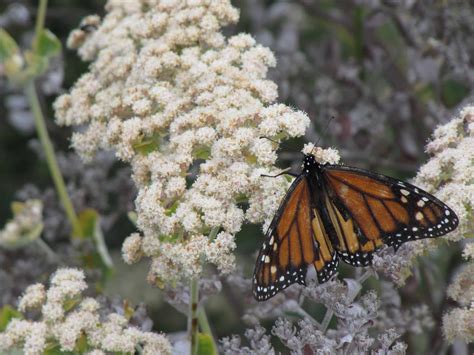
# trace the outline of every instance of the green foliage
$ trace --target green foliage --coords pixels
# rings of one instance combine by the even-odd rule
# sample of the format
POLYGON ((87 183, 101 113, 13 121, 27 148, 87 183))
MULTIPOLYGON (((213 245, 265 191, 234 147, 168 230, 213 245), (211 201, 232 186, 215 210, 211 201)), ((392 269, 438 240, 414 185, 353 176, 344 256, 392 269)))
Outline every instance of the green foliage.
POLYGON ((0 332, 3 332, 6 328, 11 319, 16 318, 23 318, 23 315, 15 309, 9 305, 4 305, 0 310, 0 332))
POLYGON ((95 230, 98 217, 98 212, 93 209, 86 209, 80 213, 78 217, 81 229, 78 233, 73 235, 73 238, 84 239, 92 238, 95 230))
POLYGON ((12 83, 22 86, 45 72, 48 68, 50 59, 61 51, 61 43, 57 37, 50 31, 46 29, 42 29, 36 37, 33 50, 25 50, 22 54, 14 39, 4 30, 0 28, 0 61, 4 66, 4 70, 6 75, 12 83))
POLYGON ((196 148, 193 153, 193 156, 198 159, 204 159, 202 160, 208 159, 211 155, 211 148, 208 146, 203 145, 196 148))
POLYGON ((114 268, 114 266, 105 243, 103 234, 100 225, 100 220, 99 213, 93 209, 86 209, 80 213, 78 217, 81 229, 79 234, 74 234, 74 237, 83 240, 88 239, 92 239, 96 246, 95 251, 90 254, 83 256, 82 260, 85 267, 102 269, 101 270, 104 276, 101 284, 97 285, 101 290, 106 280, 109 278, 114 268))
POLYGON ((129 211, 127 214, 128 219, 136 226, 137 220, 138 217, 136 212, 134 211, 129 211))
POLYGON ((4 29, 0 29, 0 63, 4 63, 10 58, 14 55, 18 54, 19 53, 19 49, 15 41, 4 29))
POLYGON ((58 54, 61 50, 61 43, 57 37, 53 33, 47 29, 43 29, 38 36, 38 40, 36 44, 36 51, 35 51, 38 56, 46 58, 50 58, 58 54))
POLYGON ((154 151, 158 150, 159 146, 160 146, 161 136, 160 134, 152 135, 149 139, 145 139, 134 145, 133 146, 134 149, 138 152, 144 155, 146 155, 154 151))
POLYGON ((198 333, 198 350, 197 354, 200 355, 217 355, 217 352, 214 346, 213 338, 210 334, 202 333, 198 333))

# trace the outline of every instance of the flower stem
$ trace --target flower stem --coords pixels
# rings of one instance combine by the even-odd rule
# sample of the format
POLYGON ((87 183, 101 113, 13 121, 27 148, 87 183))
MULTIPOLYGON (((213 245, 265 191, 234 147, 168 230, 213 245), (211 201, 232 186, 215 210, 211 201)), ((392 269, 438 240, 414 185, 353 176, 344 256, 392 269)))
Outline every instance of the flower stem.
POLYGON ((40 238, 36 239, 36 243, 38 244, 39 248, 43 250, 50 260, 57 263, 57 264, 61 264, 60 258, 59 257, 49 246, 44 240, 40 238))
POLYGON ((96 243, 97 249, 98 252, 101 258, 104 263, 109 269, 113 269, 114 265, 106 244, 104 238, 101 227, 100 228, 100 223, 99 219, 97 219, 95 229, 96 227, 96 229, 93 234, 94 239, 96 243))
POLYGON ((33 114, 37 132, 40 140, 43 147, 48 167, 59 197, 64 208, 67 216, 72 226, 73 231, 73 235, 81 235, 81 227, 73 206, 68 194, 65 184, 58 165, 53 147, 47 130, 44 117, 39 104, 34 81, 31 81, 26 84, 25 93, 33 114))
POLYGON ((46 14, 47 4, 47 0, 40 0, 36 19, 35 30, 35 38, 33 44, 33 49, 36 53, 38 47, 39 39, 40 34, 44 27, 44 23, 46 14))
POLYGON ((192 278, 190 286, 190 298, 189 305, 188 326, 190 341, 190 355, 196 355, 198 351, 198 324, 197 313, 199 294, 199 282, 198 278, 192 278))
POLYGON ((321 330, 324 334, 325 333, 334 314, 334 311, 328 308, 321 323, 321 330))
POLYGON ((213 354, 217 354, 217 346, 214 339, 206 313, 204 307, 199 307, 197 315, 199 327, 203 333, 204 333, 210 336, 212 340, 213 352, 213 354))

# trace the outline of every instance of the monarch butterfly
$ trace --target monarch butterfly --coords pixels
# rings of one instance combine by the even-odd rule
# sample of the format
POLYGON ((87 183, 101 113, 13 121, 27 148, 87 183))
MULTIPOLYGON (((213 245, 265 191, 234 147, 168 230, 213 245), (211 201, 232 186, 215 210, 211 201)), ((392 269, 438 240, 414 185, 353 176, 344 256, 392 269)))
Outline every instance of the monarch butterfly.
POLYGON ((392 246, 396 252, 401 244, 412 240, 438 237, 455 229, 458 224, 458 219, 453 210, 433 196, 411 184, 355 167, 318 163, 313 154, 305 154, 303 161, 303 169, 291 185, 269 227, 257 259, 253 280, 253 295, 259 301, 267 300, 283 289, 294 283, 305 285, 306 268, 311 265, 315 267, 319 283, 325 283, 336 271, 339 259, 353 266, 371 266, 374 251, 385 245, 392 246))

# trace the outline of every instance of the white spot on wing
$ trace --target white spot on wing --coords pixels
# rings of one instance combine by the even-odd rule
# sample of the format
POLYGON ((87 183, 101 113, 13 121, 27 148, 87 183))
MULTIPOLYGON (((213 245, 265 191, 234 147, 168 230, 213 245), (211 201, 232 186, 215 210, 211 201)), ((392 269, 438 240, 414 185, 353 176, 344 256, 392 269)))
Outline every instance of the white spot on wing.
POLYGON ((400 191, 404 196, 408 196, 410 193, 410 192, 404 189, 401 189, 400 191))

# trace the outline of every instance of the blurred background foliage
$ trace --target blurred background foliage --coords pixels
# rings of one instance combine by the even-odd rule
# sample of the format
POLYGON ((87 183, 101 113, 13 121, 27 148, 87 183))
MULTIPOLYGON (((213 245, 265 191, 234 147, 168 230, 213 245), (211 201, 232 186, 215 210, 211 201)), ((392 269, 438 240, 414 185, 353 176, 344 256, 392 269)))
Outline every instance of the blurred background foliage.
MULTIPOLYGON (((280 166, 298 170, 300 162, 299 150, 305 142, 315 142, 324 147, 333 146, 341 152, 342 162, 404 179, 412 178, 426 157, 423 148, 435 126, 449 120, 461 106, 473 100, 474 66, 474 7, 471 1, 413 0, 359 0, 327 1, 305 0, 293 1, 233 0, 233 5, 241 9, 241 19, 237 26, 225 29, 227 33, 247 32, 274 51, 278 65, 269 73, 279 86, 279 100, 307 112, 313 122, 304 139, 293 140, 280 151, 280 166)), ((104 284, 97 281, 97 291, 104 285, 106 296, 129 299, 133 304, 146 303, 148 314, 154 322, 154 328, 169 333, 185 329, 185 317, 164 301, 159 291, 146 284, 146 265, 126 266, 120 259, 121 242, 134 228, 126 213, 133 210, 134 190, 128 169, 115 161, 112 155, 103 154, 87 166, 68 148, 71 129, 56 126, 53 121, 52 103, 58 94, 68 89, 87 68, 74 52, 65 48, 38 83, 41 106, 48 120, 47 125, 59 155, 60 165, 77 212, 91 206, 101 213, 101 224, 116 267, 112 277, 104 284)), ((85 242, 70 243, 70 230, 58 201, 37 139, 31 114, 21 90, 8 86, 4 77, 0 76, 0 220, 2 224, 12 216, 9 207, 12 201, 38 197, 44 204, 44 238, 53 250, 78 265, 84 265, 89 245, 85 242)), ((448 304, 444 291, 460 260, 460 247, 452 245, 423 259, 414 271, 414 275, 400 291, 404 305, 425 303, 429 305, 436 324, 430 333, 405 338, 411 353, 437 352, 444 349, 440 329, 440 319, 448 304)), ((0 250, 0 305, 14 304, 21 291, 33 281, 45 281, 57 264, 45 260, 41 252, 32 247, 14 251, 0 250)), ((65 43, 68 35, 87 14, 104 14, 104 0, 50 0, 45 25, 65 43)), ((242 332, 244 326, 240 319, 249 300, 236 295, 229 282, 222 280, 223 291, 208 304, 210 321, 219 337, 242 332)), ((27 47, 31 41, 37 2, 28 0, 3 0, 0 5, 0 27, 5 29, 23 46, 27 47)), ((238 264, 247 277, 251 274, 262 234, 260 226, 247 225, 237 236, 238 264)), ((92 263, 89 272, 93 280, 101 280, 101 271, 92 263)), ((352 268, 342 268, 341 275, 354 273, 352 268)), ((381 287, 375 280, 369 285, 376 289, 381 287)), ((310 312, 323 312, 316 307, 310 312)))

